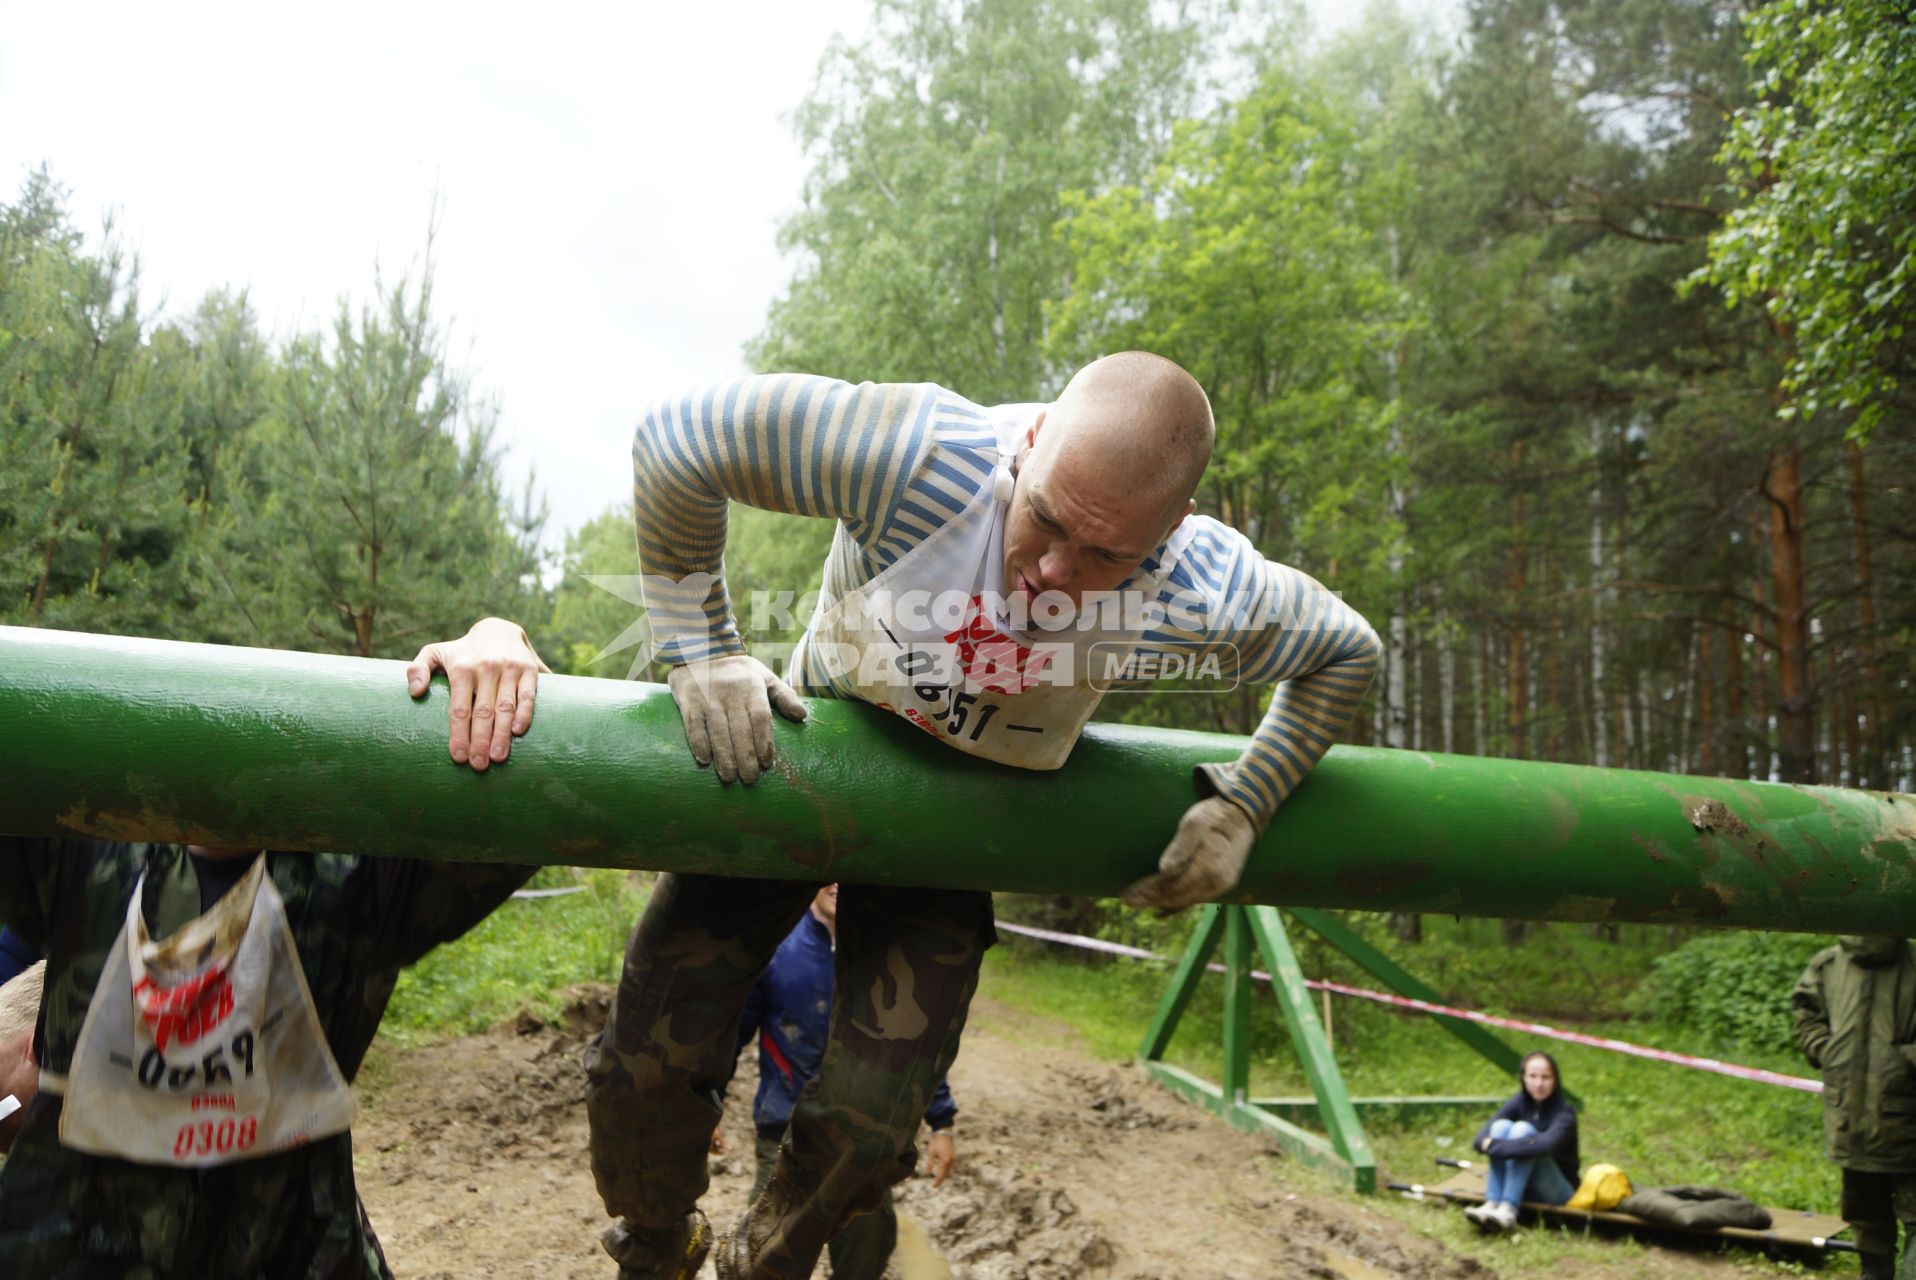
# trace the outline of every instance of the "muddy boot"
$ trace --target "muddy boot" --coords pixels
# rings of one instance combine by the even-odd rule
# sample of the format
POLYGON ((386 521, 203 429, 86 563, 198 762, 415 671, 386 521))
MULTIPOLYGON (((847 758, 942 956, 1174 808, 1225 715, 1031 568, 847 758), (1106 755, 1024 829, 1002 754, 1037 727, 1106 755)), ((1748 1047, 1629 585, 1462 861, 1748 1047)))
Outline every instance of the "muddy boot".
POLYGON ((790 1159, 789 1152, 783 1152, 768 1183, 731 1230, 720 1235, 714 1256, 717 1280, 809 1280, 830 1233, 812 1216, 803 1211, 814 1198, 815 1180, 806 1178, 790 1159))
POLYGON ((774 1231, 789 1197, 780 1194, 782 1180, 778 1172, 732 1228, 719 1236, 714 1267, 718 1280, 750 1280, 754 1275, 754 1265, 774 1231))
POLYGON ((606 1229, 601 1238, 602 1246, 619 1265, 619 1280, 694 1280, 711 1249, 712 1235, 708 1221, 701 1211, 695 1209, 676 1227, 660 1230, 636 1230, 623 1220, 606 1229))

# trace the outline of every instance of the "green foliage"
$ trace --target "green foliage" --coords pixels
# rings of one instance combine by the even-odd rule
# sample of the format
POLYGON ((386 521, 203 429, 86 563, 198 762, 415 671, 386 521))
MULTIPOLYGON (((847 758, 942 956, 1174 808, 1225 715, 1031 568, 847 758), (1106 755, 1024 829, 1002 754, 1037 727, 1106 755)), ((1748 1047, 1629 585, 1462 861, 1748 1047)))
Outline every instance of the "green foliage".
POLYGON ((1786 1054, 1795 1052, 1788 996, 1813 955, 1830 940, 1808 935, 1739 932, 1705 935, 1658 959, 1636 996, 1636 1007, 1660 1021, 1680 1027, 1725 1050, 1752 1048, 1786 1054))
POLYGON ((647 895, 628 873, 617 871, 544 868, 534 878, 530 888, 583 887, 583 892, 548 898, 509 901, 461 939, 438 948, 402 974, 382 1025, 382 1036, 402 1044, 478 1032, 525 1009, 555 1023, 562 1011, 561 989, 577 982, 615 982, 626 940, 647 895))
POLYGON ((802 210, 786 222, 779 239, 803 264, 749 353, 754 365, 865 380, 936 381, 983 402, 1027 400, 1061 384, 1060 370, 1046 360, 1046 304, 1066 289, 1068 258, 1053 234, 1065 193, 1137 174, 1149 166, 1170 124, 1192 103, 1217 52, 1202 40, 1215 4, 1165 8, 1139 0, 878 0, 871 41, 857 48, 834 46, 795 121, 801 142, 815 157, 802 210))
POLYGON ((432 262, 387 290, 375 279, 378 304, 356 311, 343 300, 331 334, 303 334, 277 351, 261 333, 244 294, 214 290, 187 319, 154 324, 140 309, 137 268, 108 227, 96 249, 68 222, 60 188, 41 170, 0 213, 0 621, 367 655, 408 656, 427 640, 457 634, 482 613, 509 612, 538 621, 543 609, 534 546, 541 515, 505 499, 491 434, 497 410, 474 398, 431 313, 432 262))
POLYGON ((447 362, 443 337, 431 315, 432 269, 429 257, 416 282, 403 277, 388 289, 375 279, 380 303, 357 310, 342 301, 330 335, 303 334, 285 352, 274 413, 253 437, 259 480, 239 501, 244 549, 226 548, 232 603, 252 626, 275 636, 296 636, 301 647, 366 656, 406 657, 429 640, 460 634, 473 619, 492 612, 523 616, 537 565, 533 545, 541 517, 509 518, 492 440, 497 410, 474 399, 462 376, 447 362))
POLYGON ((644 673, 633 665, 644 650, 643 598, 637 588, 639 565, 630 505, 620 503, 568 534, 561 564, 562 576, 554 591, 551 624, 538 642, 550 665, 562 673, 623 679, 644 673))
POLYGON ((180 398, 171 372, 146 343, 136 267, 108 223, 98 253, 87 254, 63 210, 63 194, 43 169, 30 176, 17 203, 0 208, 0 617, 34 624, 98 631, 163 631, 177 586, 174 555, 190 524, 182 495, 188 481, 180 398))
POLYGON ((1752 303, 1793 336, 1792 358, 1780 384, 1789 397, 1785 414, 1833 409, 1854 416, 1854 431, 1865 436, 1891 410, 1898 365, 1907 368, 1916 307, 1916 73, 1916 25, 1901 0, 1780 1, 1751 7, 1743 17, 1756 102, 1738 111, 1720 156, 1732 179, 1752 194, 1710 239, 1710 262, 1696 276, 1720 287, 1731 304, 1752 303))
POLYGON ((1357 597, 1381 595, 1365 570, 1379 570, 1398 532, 1386 502, 1386 436, 1393 416, 1379 358, 1403 335, 1405 300, 1388 279, 1386 255, 1357 212, 1354 140, 1329 102, 1285 71, 1273 70, 1252 92, 1206 123, 1183 126, 1143 182, 1069 196, 1062 234, 1070 252, 1071 287, 1052 310, 1051 348, 1075 363, 1109 350, 1145 348, 1179 361, 1206 386, 1218 420, 1218 444, 1199 496, 1204 508, 1247 534, 1272 558, 1317 567, 1336 565, 1338 585, 1357 597))

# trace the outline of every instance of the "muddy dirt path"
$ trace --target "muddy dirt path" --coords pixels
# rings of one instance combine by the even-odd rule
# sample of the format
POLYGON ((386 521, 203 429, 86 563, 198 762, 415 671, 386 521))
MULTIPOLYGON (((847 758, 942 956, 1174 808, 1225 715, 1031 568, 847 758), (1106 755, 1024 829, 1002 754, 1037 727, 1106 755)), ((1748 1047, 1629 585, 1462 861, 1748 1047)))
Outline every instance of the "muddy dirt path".
MULTIPOLYGON (((1339 1196, 1291 1167, 1263 1141, 1228 1129, 1148 1084, 1130 1068, 1098 1062, 1077 1046, 1070 1029, 978 999, 951 1082, 960 1106, 957 1171, 942 1189, 919 1177, 900 1188, 907 1254, 920 1228, 941 1261, 914 1252, 903 1280, 1283 1280, 1293 1277, 1353 1280, 1488 1280, 1496 1271, 1363 1202, 1339 1196)), ((356 1127, 360 1191, 400 1280, 468 1280, 469 1276, 613 1280, 614 1270, 595 1242, 604 1221, 587 1168, 580 1047, 604 1014, 605 988, 576 992, 568 1027, 560 1032, 533 1022, 420 1050, 380 1053, 361 1084, 364 1113, 356 1127)), ((748 1095, 726 1113, 729 1154, 715 1157, 706 1211, 719 1227, 737 1218, 750 1184, 752 1142, 748 1095)), ((1704 1259, 1674 1256, 1668 1270, 1637 1255, 1627 1270, 1571 1266, 1564 1277, 1690 1276, 1704 1259)))

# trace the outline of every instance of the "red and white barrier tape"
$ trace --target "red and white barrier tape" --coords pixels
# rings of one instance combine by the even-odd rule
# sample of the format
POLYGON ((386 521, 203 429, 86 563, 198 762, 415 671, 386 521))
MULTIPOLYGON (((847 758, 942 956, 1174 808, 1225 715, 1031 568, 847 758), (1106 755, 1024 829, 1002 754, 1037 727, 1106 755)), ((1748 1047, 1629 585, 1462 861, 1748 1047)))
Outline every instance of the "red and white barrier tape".
MULTIPOLYGON (((1823 1092, 1822 1082, 1767 1070, 1643 1046, 1623 1041, 1553 1028, 1542 1024, 1441 1005, 1417 999, 1325 981, 1306 980, 1308 988, 1397 1007, 1519 1031, 1529 1034, 1723 1075, 1813 1093, 1823 1092)), ((1107 941, 1000 921, 997 929, 1048 942, 1137 959, 1163 959, 1154 952, 1107 941)), ((1255 969, 1251 977, 1268 982, 1270 974, 1255 969)), ((1207 967, 1214 972, 1223 972, 1223 965, 1214 963, 1207 967)))

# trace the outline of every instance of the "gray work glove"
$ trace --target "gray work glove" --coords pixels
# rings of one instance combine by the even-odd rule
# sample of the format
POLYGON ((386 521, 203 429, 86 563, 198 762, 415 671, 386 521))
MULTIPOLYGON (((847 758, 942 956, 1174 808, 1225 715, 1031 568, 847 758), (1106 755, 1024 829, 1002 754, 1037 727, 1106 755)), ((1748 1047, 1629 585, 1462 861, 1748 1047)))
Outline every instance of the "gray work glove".
POLYGON ((714 766, 720 781, 754 783, 773 762, 772 706, 790 721, 804 721, 809 711, 796 693, 758 660, 748 655, 737 654, 680 665, 671 672, 667 682, 683 719, 688 745, 697 764, 714 766))
POLYGON ((1234 802, 1217 795, 1195 803, 1186 811, 1175 834, 1159 860, 1159 873, 1137 881, 1126 889, 1121 899, 1130 906, 1176 910, 1218 897, 1236 885, 1257 835, 1251 817, 1234 802))

